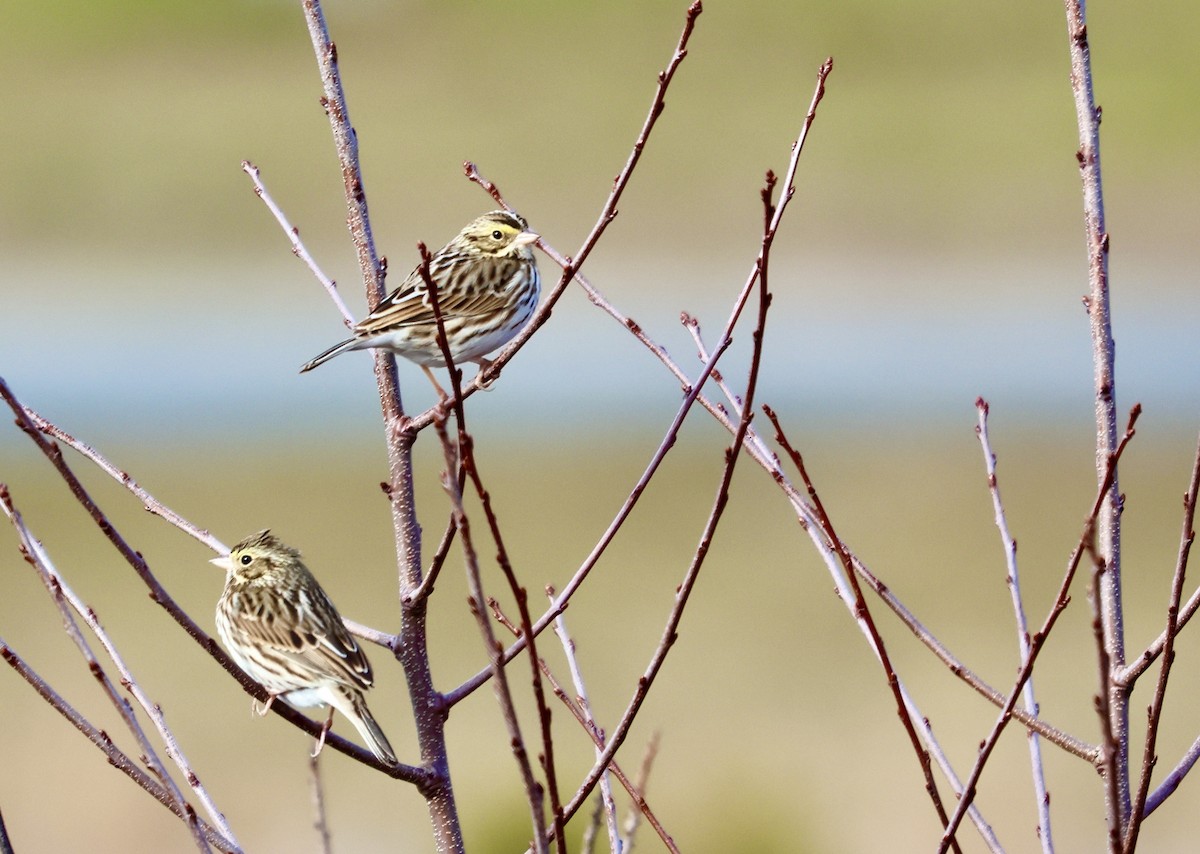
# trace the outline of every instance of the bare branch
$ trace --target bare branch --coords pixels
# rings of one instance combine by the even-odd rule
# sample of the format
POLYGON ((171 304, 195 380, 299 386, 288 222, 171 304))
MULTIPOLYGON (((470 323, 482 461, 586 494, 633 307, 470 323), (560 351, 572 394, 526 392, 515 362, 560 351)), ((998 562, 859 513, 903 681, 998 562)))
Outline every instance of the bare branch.
MULTIPOLYGON (((413 476, 412 447, 416 435, 404 413, 394 356, 386 350, 374 349, 374 368, 384 423, 389 470, 386 492, 390 503, 396 549, 401 626, 393 651, 404 669, 423 768, 421 790, 427 804, 437 848, 441 854, 465 851, 450 774, 445 736, 446 704, 433 685, 428 656, 425 599, 413 599, 407 595, 421 587, 422 577, 420 527, 416 515, 413 476)), ((355 131, 350 119, 334 46, 319 0, 303 0, 304 15, 320 73, 324 92, 323 102, 330 124, 344 186, 348 224, 366 294, 368 311, 374 310, 385 295, 386 266, 377 253, 372 233, 355 131)))
POLYGON ((1108 460, 1106 472, 1091 510, 1085 521, 1082 534, 1073 551, 1054 603, 1041 629, 1031 639, 1029 656, 1019 669, 1017 679, 1005 705, 987 738, 982 744, 955 811, 939 845, 938 854, 943 854, 950 845, 966 811, 973 801, 982 771, 1000 736, 1010 720, 1020 691, 1031 674, 1038 656, 1047 638, 1069 601, 1069 589, 1092 531, 1108 497, 1108 491, 1121 455, 1135 434, 1134 427, 1141 410, 1138 405, 1131 412, 1125 434, 1108 460))
POLYGON ((1111 679, 1126 666, 1121 579, 1121 498, 1117 472, 1108 473, 1109 463, 1118 444, 1118 415, 1116 407, 1114 356, 1115 348, 1111 326, 1108 269, 1109 237, 1106 227, 1101 172, 1099 131, 1102 111, 1095 103, 1084 0, 1065 0, 1071 71, 1070 75, 1079 135, 1078 161, 1082 180, 1085 236, 1089 275, 1089 293, 1084 301, 1090 320, 1093 355, 1096 432, 1096 469, 1098 481, 1110 481, 1104 506, 1097 518, 1097 538, 1106 570, 1101 578, 1100 597, 1105 646, 1112 671, 1107 679, 1111 727, 1118 735, 1119 750, 1115 760, 1116 800, 1107 804, 1109 827, 1125 827, 1131 810, 1128 765, 1128 694, 1111 679))
POLYGON ((443 421, 436 421, 435 427, 443 448, 447 473, 444 479, 444 486, 450 498, 466 567, 470 609, 478 624, 490 664, 494 691, 509 735, 511 747, 524 783, 532 821, 534 849, 539 854, 545 854, 548 850, 546 835, 543 831, 544 823, 543 788, 534 775, 517 717, 502 657, 504 647, 496 638, 487 614, 481 574, 468 519, 463 508, 462 494, 457 487, 457 479, 453 474, 459 466, 459 453, 447 435, 443 421))
MULTIPOLYGON (((1028 658, 1030 645, 1028 626, 1020 586, 1017 562, 1017 543, 1010 534, 996 474, 996 457, 991 448, 988 427, 989 405, 980 397, 976 402, 978 417, 977 433, 983 453, 993 505, 995 522, 999 532, 1005 557, 1008 584, 1011 596, 1017 633, 1019 654, 1023 663, 1028 658)), ((1049 810, 1050 798, 1047 790, 1039 740, 1036 732, 1029 731, 1027 736, 1038 819, 1037 834, 1045 854, 1053 854, 1054 849, 1049 810)), ((1035 695, 1032 675, 1022 690, 1025 706, 1031 715, 1038 716, 1040 712, 1035 695)))
POLYGON ((317 832, 321 842, 321 851, 325 854, 332 854, 332 845, 325 804, 324 788, 320 770, 319 760, 320 754, 310 756, 309 762, 311 791, 314 813, 314 828, 317 832))
POLYGON ((231 830, 188 766, 161 714, 147 698, 102 628, 95 613, 81 603, 57 571, 42 547, 26 526, 20 513, 14 506, 6 485, 0 483, 0 507, 17 532, 24 558, 35 570, 62 616, 64 629, 84 659, 91 673, 137 742, 145 763, 161 782, 186 818, 186 822, 199 851, 211 851, 194 810, 184 797, 154 749, 128 701, 121 696, 88 644, 71 613, 72 609, 85 620, 121 673, 122 681, 152 718, 167 746, 168 752, 193 783, 220 832, 227 838, 233 847, 239 847, 231 830))
POLYGON ((1184 516, 1177 559, 1169 598, 1162 650, 1163 655, 1153 701, 1149 709, 1141 773, 1123 846, 1124 854, 1133 854, 1145 814, 1151 775, 1156 762, 1156 742, 1166 696, 1166 689, 1174 654, 1174 644, 1180 626, 1179 617, 1180 605, 1191 548, 1195 538, 1194 522, 1197 503, 1200 492, 1200 439, 1198 439, 1197 452, 1187 493, 1184 498, 1184 516))
MULTIPOLYGON (((104 753, 109 763, 128 777, 179 818, 187 822, 190 818, 164 786, 140 768, 138 764, 116 746, 106 733, 94 726, 50 687, 11 646, 0 637, 0 656, 47 702, 104 753)), ((211 826, 199 819, 208 844, 227 854, 236 854, 240 851, 211 826)))
MULTIPOLYGON (((655 830, 664 845, 671 854, 679 854, 679 849, 648 804, 641 785, 636 785, 626 775, 615 758, 608 766, 608 771, 617 778, 632 800, 634 806, 655 830)), ((539 658, 539 666, 554 694, 581 726, 595 745, 602 749, 605 743, 604 733, 593 722, 589 723, 578 703, 569 695, 556 678, 544 658, 539 658)), ((495 599, 489 599, 489 606, 495 619, 515 636, 520 636, 521 632, 518 625, 507 617, 495 599)))
POLYGON ((299 229, 291 225, 286 216, 267 190, 262 180, 259 168, 250 162, 243 159, 242 168, 254 184, 255 193, 266 205, 292 243, 292 253, 306 265, 324 288, 343 317, 344 324, 349 328, 353 327, 354 317, 344 302, 337 288, 337 283, 325 275, 306 248, 299 235, 299 229))
MULTIPOLYGON (((267 700, 267 692, 236 665, 214 639, 201 629, 170 595, 158 580, 141 554, 131 547, 84 488, 72 469, 67 464, 58 445, 46 438, 29 413, 0 377, 0 395, 8 404, 17 418, 17 424, 51 462, 76 499, 92 517, 93 521, 121 556, 134 570, 150 590, 151 599, 163 607, 172 618, 253 697, 261 701, 267 700)), ((430 771, 403 764, 385 765, 369 751, 331 732, 326 737, 326 745, 390 776, 415 784, 424 791, 431 785, 434 778, 430 771)), ((314 737, 322 732, 323 726, 282 703, 271 704, 271 711, 314 737)), ((190 532, 199 532, 201 541, 217 543, 223 554, 229 551, 208 534, 183 520, 179 527, 190 532)))
MULTIPOLYGON (((575 691, 576 701, 582 714, 585 728, 600 736, 596 746, 597 759, 604 748, 604 733, 595 721, 586 686, 576 653, 576 646, 566 627, 564 616, 560 614, 555 620, 554 630, 560 641, 565 655, 575 691)), ((601 804, 609 837, 611 851, 620 852, 621 846, 615 807, 608 770, 601 777, 599 783, 601 804)), ((547 587, 547 595, 553 602, 554 592, 552 587, 547 587)))
MULTIPOLYGON (((558 283, 548 292, 527 326, 490 360, 490 366, 478 374, 464 393, 464 399, 492 381, 532 335, 548 320, 553 308, 610 223, 617 216, 617 205, 648 142, 650 134, 665 107, 665 95, 677 69, 687 54, 687 46, 702 8, 700 1, 695 0, 688 9, 684 27, 674 53, 666 69, 659 74, 657 89, 648 114, 623 168, 619 174, 595 224, 573 259, 551 254, 545 240, 539 240, 537 245, 564 268, 558 283)), ((505 209, 512 210, 494 185, 480 174, 474 163, 468 161, 463 164, 466 177, 483 188, 505 209)), ((422 429, 435 416, 428 411, 413 419, 414 429, 422 429)))

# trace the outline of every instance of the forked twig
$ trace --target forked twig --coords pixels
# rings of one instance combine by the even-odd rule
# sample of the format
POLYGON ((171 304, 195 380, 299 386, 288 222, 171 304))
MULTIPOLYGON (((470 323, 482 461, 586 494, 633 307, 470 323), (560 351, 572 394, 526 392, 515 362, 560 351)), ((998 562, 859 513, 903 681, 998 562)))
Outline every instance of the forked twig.
MULTIPOLYGON (((631 809, 637 810, 653 828, 669 852, 679 854, 679 848, 654 813, 644 795, 644 778, 642 783, 634 782, 626 774, 615 759, 608 764, 608 770, 621 784, 632 800, 631 809)), ((539 658, 539 666, 554 694, 585 731, 596 747, 603 749, 605 742, 604 734, 593 722, 589 722, 578 704, 560 684, 544 658, 539 658)), ((490 599, 488 603, 494 618, 515 636, 520 636, 520 627, 505 615, 496 599, 490 599)), ((657 735, 653 741, 657 744, 657 735)))
POLYGON ((332 854, 331 834, 328 824, 323 782, 319 763, 320 753, 309 757, 310 783, 314 814, 314 828, 317 832, 319 837, 323 854, 332 854))

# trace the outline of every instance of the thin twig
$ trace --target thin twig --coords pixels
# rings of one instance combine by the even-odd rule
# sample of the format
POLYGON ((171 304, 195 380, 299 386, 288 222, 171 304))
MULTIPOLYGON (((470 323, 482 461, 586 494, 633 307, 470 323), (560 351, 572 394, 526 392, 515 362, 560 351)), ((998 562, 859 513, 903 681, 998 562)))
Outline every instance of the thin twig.
MULTIPOLYGON (((213 638, 200 628, 172 597, 158 580, 141 554, 131 547, 86 490, 65 459, 58 445, 47 439, 32 418, 29 410, 20 403, 0 377, 0 395, 8 404, 17 417, 17 424, 51 462, 74 496, 121 557, 132 567, 150 591, 151 599, 163 607, 176 622, 254 698, 264 702, 269 697, 265 689, 240 669, 213 638)), ((424 791, 436 780, 434 771, 403 764, 389 765, 376 758, 370 751, 330 731, 326 738, 326 745, 390 776, 415 784, 424 791)), ((272 712, 316 738, 324 730, 322 724, 312 720, 283 703, 275 703, 270 706, 272 712)), ((216 543, 224 552, 228 550, 208 534, 184 521, 179 527, 190 532, 203 542, 216 543)))
MULTIPOLYGON (((35 570, 61 615, 65 632, 78 649, 93 676, 136 741, 148 768, 159 779, 186 816, 186 823, 199 851, 211 850, 200 827, 197 814, 185 798, 154 749, 128 701, 122 697, 88 644, 72 614, 72 610, 84 618, 121 673, 122 681, 153 719, 168 748, 176 762, 187 775, 190 771, 161 715, 154 712, 154 706, 146 697, 103 630, 95 614, 83 605, 58 572, 40 544, 26 526, 20 513, 15 507, 5 484, 0 483, 0 507, 17 532, 23 557, 35 570)), ((219 829, 234 847, 238 845, 222 814, 204 793, 204 800, 219 829)))
MULTIPOLYGON (((660 732, 655 729, 647 743, 635 782, 638 791, 644 794, 647 788, 649 776, 658 751, 660 740, 660 732)), ((637 831, 639 824, 639 811, 631 807, 627 815, 623 828, 622 842, 623 846, 623 854, 631 854, 634 846, 637 831)))
MULTIPOLYGON (((691 593, 695 586, 728 501, 730 486, 752 416, 748 408, 743 414, 726 454, 721 478, 712 507, 687 572, 677 590, 675 600, 650 662, 637 684, 634 694, 613 731, 608 742, 566 808, 566 816, 571 816, 579 809, 622 744, 673 644, 691 593)), ((754 400, 761 363, 763 339, 771 298, 767 285, 767 275, 771 250, 782 212, 794 192, 794 176, 800 149, 799 143, 794 150, 780 204, 772 210, 770 192, 774 185, 774 177, 768 172, 767 191, 763 195, 764 206, 769 210, 759 251, 755 262, 758 299, 758 313, 752 335, 752 347, 745 396, 748 403, 754 400)), ((731 342, 732 329, 740 314, 744 299, 735 308, 724 331, 721 343, 726 346, 731 342)), ((817 91, 809 113, 810 119, 823 91, 824 80, 831 68, 831 60, 820 71, 817 91)), ((716 367, 708 362, 705 377, 716 367)))
MULTIPOLYGON (((103 753, 112 766, 126 775, 161 804, 182 820, 189 821, 188 817, 165 787, 159 782, 141 769, 140 765, 119 749, 105 732, 97 728, 53 690, 28 664, 19 654, 0 637, 0 655, 42 698, 65 718, 103 753)), ((200 819, 206 839, 214 847, 228 854, 236 854, 239 850, 212 827, 200 819)))
MULTIPOLYGON (((618 762, 614 759, 608 764, 608 770, 620 783, 632 800, 631 809, 637 809, 655 831, 664 845, 671 854, 680 854, 678 847, 650 806, 641 787, 637 785, 626 775, 618 762)), ((604 733, 596 727, 594 721, 589 723, 579 705, 560 684, 544 658, 539 658, 539 666, 554 694, 585 731, 595 746, 603 749, 605 742, 604 733)), ((517 624, 507 617, 496 600, 492 597, 488 603, 494 618, 514 635, 519 637, 521 632, 517 624)))
POLYGON ((321 851, 325 854, 332 854, 332 847, 330 830, 328 825, 323 783, 319 763, 320 753, 310 756, 309 766, 310 772, 310 784, 314 813, 314 828, 317 832, 321 843, 321 851))
MULTIPOLYGON (((1007 574, 1006 578, 1012 600, 1020 659, 1023 663, 1029 656, 1029 632, 1020 585, 1017 560, 1017 543, 1010 533, 996 475, 996 456, 991 449, 988 427, 989 404, 979 397, 976 402, 978 417, 976 431, 983 454, 993 503, 994 517, 1004 551, 1007 574)), ((1037 833, 1044 854, 1053 854, 1054 850, 1049 809, 1050 799, 1046 786, 1045 771, 1040 748, 1040 741, 1036 732, 1028 731, 1027 737, 1038 819, 1037 833)), ((1022 690, 1026 710, 1035 717, 1041 713, 1036 700, 1032 675, 1022 690)))
MULTIPOLYGON (((536 245, 564 269, 559 281, 548 293, 526 327, 490 361, 490 367, 478 374, 463 396, 469 396, 496 377, 504 366, 536 331, 548 320, 553 308, 610 223, 617 215, 617 205, 645 149, 652 131, 666 104, 665 96, 677 70, 687 54, 687 46, 702 8, 701 0, 694 0, 687 10, 685 22, 679 41, 668 65, 658 76, 658 85, 646 118, 624 166, 618 175, 594 225, 573 258, 564 258, 551 250, 548 244, 541 238, 536 245)), ((512 210, 494 185, 481 175, 473 162, 467 160, 464 165, 465 176, 486 191, 505 209, 512 210)), ((430 411, 414 419, 415 429, 420 429, 434 417, 430 411)))
POLYGON ((1151 815, 1168 798, 1172 795, 1200 758, 1200 736, 1193 743, 1189 749, 1160 785, 1147 798, 1143 817, 1151 815))
MULTIPOLYGON (((130 492, 148 512, 161 518, 208 547, 221 556, 228 554, 229 548, 205 529, 200 528, 161 502, 146 490, 129 474, 113 464, 91 445, 77 438, 32 409, 17 402, 10 392, 6 394, 0 388, 0 394, 12 405, 15 401, 29 420, 42 433, 70 447, 91 462, 130 492)), ((360 638, 390 649, 395 645, 396 636, 343 617, 347 629, 360 638)))
MULTIPOLYGON (((906 692, 896 673, 888 652, 863 594, 850 552, 837 534, 832 521, 808 473, 801 454, 788 442, 776 421, 778 440, 806 485, 817 525, 843 567, 844 577, 849 583, 851 598, 847 605, 852 605, 852 610, 881 666, 896 704, 898 715, 915 754, 924 780, 924 786, 943 829, 948 825, 948 816, 933 776, 929 751, 921 745, 922 739, 918 732, 920 726, 929 727, 928 718, 922 715, 913 715, 910 710, 906 692)), ((954 848, 960 854, 961 850, 955 841, 954 848)))
POLYGON ((1124 854, 1131 854, 1135 851, 1149 791, 1151 775, 1156 762, 1156 743, 1166 696, 1167 683, 1174 658, 1174 645, 1179 627, 1179 610, 1192 545, 1195 539, 1194 527, 1196 508, 1200 494, 1200 439, 1199 439, 1189 487, 1184 497, 1184 515, 1177 559, 1169 597, 1162 660, 1153 700, 1148 712, 1148 719, 1141 773, 1123 846, 1124 854))
POLYGON ((336 282, 324 274, 299 237, 299 229, 293 226, 267 190, 261 176, 260 169, 249 161, 242 160, 242 169, 250 178, 253 183, 255 192, 268 208, 287 236, 292 245, 292 254, 304 262, 326 291, 343 317, 343 321, 347 328, 352 328, 354 324, 354 317, 344 302, 338 290, 336 282))
MULTIPOLYGON (((561 591, 553 606, 537 620, 534 626, 534 633, 542 632, 564 608, 576 589, 580 586, 622 525, 668 452, 673 446, 683 421, 695 402, 702 397, 703 388, 722 355, 732 343, 732 330, 757 282, 760 258, 756 258, 751 272, 734 302, 729 318, 712 355, 695 381, 690 381, 676 365, 677 375, 683 384, 685 397, 663 439, 643 474, 595 547, 561 591)), ((832 57, 819 68, 816 90, 798 136, 794 143, 784 183, 784 194, 772 217, 771 230, 773 235, 794 191, 794 178, 804 141, 815 117, 816 108, 824 94, 825 82, 832 68, 832 57)), ((489 678, 486 668, 446 695, 447 701, 453 704, 473 692, 489 678)), ((550 247, 539 242, 542 249, 564 267, 564 275, 574 270, 569 259, 565 259, 550 247)), ((504 652, 506 661, 524 649, 523 637, 504 652)), ((503 197, 490 182, 482 185, 492 193, 497 202, 503 204, 503 197)), ((715 414, 719 411, 709 402, 704 406, 715 414)), ((626 320, 626 327, 635 332, 636 324, 626 320)), ((659 346, 660 358, 670 361, 659 346)), ((698 10, 698 3, 691 8, 698 10)), ((582 277, 575 277, 582 284, 582 277)))
MULTIPOLYGON (((586 727, 599 735, 600 741, 595 747, 597 758, 603 749, 604 733, 595 720, 591 707, 586 686, 576 652, 575 643, 566 626, 564 616, 560 614, 555 620, 554 630, 563 648, 575 692, 576 701, 583 716, 586 727)), ((615 854, 621 854, 621 842, 617 825, 616 808, 613 798, 609 774, 606 770, 599 781, 601 803, 610 842, 610 850, 615 854)), ((552 587, 547 587, 547 595, 553 602, 554 592, 552 587)))
POLYGON ((524 784, 531 816, 533 835, 533 849, 540 854, 548 852, 547 835, 543 830, 544 824, 543 786, 535 777, 522 734, 504 665, 502 644, 497 640, 487 613, 481 573, 468 519, 464 510, 462 493, 457 489, 457 479, 454 474, 460 462, 457 450, 445 430, 444 421, 436 421, 435 428, 443 447, 447 473, 442 482, 450 498, 463 554, 467 577, 470 609, 478 625, 490 664, 493 687, 510 740, 510 745, 524 784))
POLYGON ((1021 689, 1031 674, 1038 656, 1057 620, 1068 604, 1070 587, 1089 538, 1108 497, 1108 491, 1121 455, 1135 434, 1134 426, 1141 411, 1140 406, 1135 406, 1131 413, 1125 434, 1108 460, 1106 472, 1091 510, 1085 521, 1083 531, 1073 551, 1053 605, 1040 630, 1032 636, 1029 656, 1019 669, 1017 679, 1005 705, 980 749, 954 813, 939 845, 938 854, 943 854, 951 843, 967 808, 972 804, 983 769, 1002 733, 1010 720, 1021 689))
MULTIPOLYGON (((485 488, 475 460, 473 439, 467 431, 462 395, 462 373, 454 364, 441 311, 437 286, 430 273, 431 256, 424 244, 419 244, 418 248, 422 259, 419 269, 427 289, 437 329, 437 341, 451 379, 453 395, 451 402, 458 427, 456 455, 446 438, 441 421, 436 421, 447 459, 446 481, 456 480, 453 511, 465 539, 466 535, 465 511, 462 505, 462 475, 469 478, 481 502, 493 541, 497 549, 497 560, 518 605, 523 635, 528 638, 532 685, 538 714, 543 750, 540 758, 546 777, 546 786, 554 819, 553 835, 560 854, 567 854, 567 844, 556 773, 550 711, 546 703, 527 601, 527 592, 519 583, 512 568, 489 494, 485 488)), ((539 802, 534 811, 534 828, 540 827, 540 793, 539 802)), ((479 589, 476 601, 481 604, 483 600, 481 579, 476 578, 479 589)), ((487 639, 490 649, 495 636, 487 639)), ((529 789, 531 798, 535 790, 529 789)), ((478 575, 477 565, 473 572, 478 575)))

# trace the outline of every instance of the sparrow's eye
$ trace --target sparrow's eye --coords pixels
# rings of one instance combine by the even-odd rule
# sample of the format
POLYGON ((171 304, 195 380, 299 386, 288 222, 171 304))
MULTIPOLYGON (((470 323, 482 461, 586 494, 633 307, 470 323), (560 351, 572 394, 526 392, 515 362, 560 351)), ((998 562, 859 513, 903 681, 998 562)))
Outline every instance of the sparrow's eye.
POLYGON ((244 566, 248 566, 252 561, 251 555, 243 554, 240 559, 240 563, 244 566))
POLYGON ((503 238, 503 233, 498 229, 493 231, 491 235, 493 239, 498 241, 503 238))

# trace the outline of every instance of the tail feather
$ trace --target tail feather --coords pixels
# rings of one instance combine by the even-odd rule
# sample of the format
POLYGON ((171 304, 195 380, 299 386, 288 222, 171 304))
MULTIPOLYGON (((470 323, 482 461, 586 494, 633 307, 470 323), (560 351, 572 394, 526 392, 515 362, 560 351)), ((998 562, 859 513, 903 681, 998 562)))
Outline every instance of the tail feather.
POLYGON ((352 709, 353 714, 346 714, 347 718, 352 722, 374 755, 381 761, 390 765, 397 765, 397 758, 388 740, 371 714, 361 693, 353 692, 351 697, 352 709))
POLYGON ((300 368, 300 373, 307 372, 340 354, 347 351, 361 348, 361 340, 357 338, 349 338, 333 346, 315 357, 300 368))

